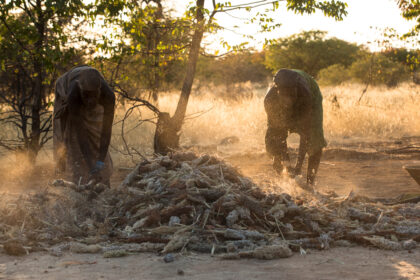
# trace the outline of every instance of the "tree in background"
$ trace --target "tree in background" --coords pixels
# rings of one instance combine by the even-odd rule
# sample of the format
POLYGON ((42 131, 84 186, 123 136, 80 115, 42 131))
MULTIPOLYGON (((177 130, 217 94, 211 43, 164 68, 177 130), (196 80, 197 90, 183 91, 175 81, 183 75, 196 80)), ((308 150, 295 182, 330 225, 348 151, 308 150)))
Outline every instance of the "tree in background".
MULTIPOLYGON (((389 87, 394 87, 408 79, 410 75, 409 66, 405 60, 400 61, 398 57, 390 56, 388 52, 379 52, 377 53, 361 53, 358 59, 348 67, 346 67, 340 64, 335 64, 321 70, 318 75, 320 84, 325 85, 338 85, 345 82, 350 81, 361 83, 367 85, 385 85, 389 87)), ((403 53, 408 50, 399 50, 403 53)))
POLYGON ((373 56, 366 56, 362 57, 353 63, 349 69, 350 76, 356 81, 366 84, 377 85, 384 84, 389 87, 393 87, 402 81, 407 80, 409 76, 407 68, 401 63, 394 61, 386 56, 380 53, 373 56))
MULTIPOLYGON (((217 14, 239 10, 250 10, 260 6, 269 5, 271 12, 279 9, 281 1, 261 0, 235 5, 213 1, 211 9, 205 8, 205 0, 197 0, 189 6, 184 15, 175 20, 165 15, 163 2, 156 0, 130 1, 126 0, 106 1, 97 0, 94 4, 85 5, 81 0, 72 1, 66 0, 18 0, 14 1, 0 0, 0 20, 2 36, 0 42, 4 51, 0 63, 3 69, 3 75, 10 83, 5 82, 0 86, 3 102, 7 104, 2 114, 8 118, 2 118, 19 128, 22 142, 19 148, 26 151, 30 159, 34 161, 40 149, 47 142, 51 116, 47 113, 52 104, 49 99, 55 78, 59 75, 60 69, 76 55, 75 47, 83 50, 82 55, 87 53, 91 44, 96 44, 115 66, 107 73, 114 81, 122 83, 127 80, 127 75, 117 75, 127 54, 131 54, 130 59, 141 58, 145 71, 152 69, 147 77, 145 84, 152 98, 157 96, 163 75, 160 71, 167 65, 184 66, 180 98, 173 117, 166 113, 160 113, 158 109, 146 101, 140 100, 159 115, 155 141, 156 152, 164 153, 178 146, 179 136, 182 127, 200 52, 202 52, 201 43, 204 33, 215 32, 221 28, 214 20, 217 14), (94 23, 99 15, 103 15, 104 27, 114 27, 110 41, 106 38, 91 41, 87 39, 84 32, 78 32, 85 20, 94 23), (129 14, 128 23, 124 17, 129 14), (176 59, 184 62, 177 64, 176 59)), ((292 0, 285 2, 287 9, 300 13, 312 13, 318 10, 339 20, 346 14, 344 2, 331 0, 322 2, 292 0)), ((267 13, 259 13, 250 19, 259 23, 262 31, 270 32, 279 26, 267 13)), ((132 68, 132 75, 143 67, 132 68)), ((237 51, 246 44, 232 48, 237 51)), ((6 145, 9 139, 3 139, 2 143, 6 145)))
POLYGON ((286 38, 280 38, 266 48, 265 65, 274 72, 281 68, 301 69, 313 76, 317 77, 320 70, 328 67, 337 64, 347 67, 351 65, 356 59, 361 47, 336 38, 326 39, 326 32, 322 31, 306 31, 286 38))
MULTIPOLYGON (((266 1, 264 0, 235 5, 233 5, 229 2, 221 3, 214 1, 212 11, 205 9, 204 4, 205 0, 196 0, 195 5, 189 9, 189 16, 194 19, 194 26, 189 50, 185 75, 178 104, 174 114, 171 118, 168 113, 160 113, 155 136, 155 152, 164 154, 173 149, 179 148, 179 136, 183 123, 191 90, 195 75, 197 63, 202 41, 203 35, 206 30, 211 30, 213 20, 217 13, 229 12, 240 9, 252 10, 252 8, 267 4, 272 5, 273 12, 279 8, 279 1, 266 1)), ((295 0, 290 0, 286 2, 287 9, 295 11, 297 13, 312 13, 320 9, 326 16, 330 16, 340 20, 346 13, 345 9, 346 4, 340 1, 326 1, 322 2, 295 0)), ((271 24, 275 21, 265 15, 259 15, 262 30, 270 32, 279 25, 271 24)))
POLYGON ((199 86, 203 84, 213 84, 217 86, 221 85, 225 86, 225 91, 222 97, 233 100, 238 100, 251 94, 241 87, 236 86, 247 82, 258 83, 262 83, 267 81, 267 79, 271 78, 271 74, 269 70, 264 67, 264 53, 251 50, 236 52, 218 58, 206 56, 201 56, 198 61, 197 68, 197 78, 199 86))
POLYGON ((420 63, 420 49, 414 50, 409 50, 405 48, 389 48, 382 52, 383 55, 390 59, 394 62, 397 62, 405 66, 405 70, 409 72, 414 83, 420 84, 420 78, 417 77, 420 63))
POLYGON ((420 52, 418 49, 418 47, 420 44, 420 36, 419 38, 420 30, 420 5, 419 0, 397 0, 398 5, 402 12, 402 16, 407 20, 415 20, 416 22, 415 26, 413 27, 411 31, 401 36, 401 39, 408 41, 411 40, 411 43, 417 46, 417 49, 414 55, 413 54, 409 54, 406 59, 409 65, 413 82, 420 84, 420 74, 418 70, 420 63, 420 58, 419 60, 420 52))
POLYGON ((49 109, 53 103, 48 99, 53 88, 53 84, 62 67, 76 57, 75 44, 84 41, 82 35, 76 34, 81 22, 80 18, 84 15, 87 7, 82 1, 66 0, 20 0, 12 1, 0 0, 0 63, 1 67, 0 98, 3 108, 1 112, 1 123, 10 125, 16 129, 18 139, 12 139, 4 138, 0 139, 0 145, 10 150, 19 150, 24 151, 30 161, 34 162, 40 150, 50 137, 48 133, 51 126, 51 114, 49 109))
MULTIPOLYGON (((221 23, 214 22, 218 14, 240 10, 252 11, 256 7, 269 5, 270 9, 251 17, 249 21, 259 22, 262 31, 271 32, 279 26, 268 14, 268 10, 276 11, 282 1, 259 0, 241 4, 235 4, 212 1, 212 8, 206 9, 204 0, 197 0, 188 7, 183 16, 173 17, 166 8, 164 0, 146 0, 132 1, 124 0, 106 1, 97 0, 94 4, 86 5, 81 1, 57 0, 18 0, 12 1, 0 0, 0 89, 1 121, 16 128, 19 140, 6 138, 0 139, 0 145, 13 150, 23 150, 33 162, 41 148, 48 141, 51 122, 50 108, 52 104, 50 98, 55 78, 75 63, 81 64, 94 43, 104 56, 96 60, 96 64, 116 87, 130 89, 121 92, 125 97, 135 96, 133 100, 143 102, 158 115, 160 124, 157 131, 158 139, 164 139, 162 146, 165 151, 177 147, 178 141, 194 79, 224 85, 230 94, 233 84, 247 81, 258 82, 269 76, 265 64, 272 72, 282 67, 299 68, 334 84, 352 78, 362 82, 371 73, 375 84, 385 83, 391 86, 404 78, 405 69, 401 68, 401 64, 409 65, 414 73, 418 64, 419 52, 401 49, 385 51, 375 59, 375 68, 364 55, 368 52, 355 45, 335 38, 326 39, 326 32, 316 31, 305 32, 275 41, 262 52, 243 51, 246 42, 239 46, 229 46, 226 42, 222 42, 231 53, 217 58, 204 56, 205 51, 201 43, 204 34, 222 29, 221 23), (176 112, 172 117, 141 98, 149 98, 155 102, 159 92, 171 87, 182 88, 176 112), (92 23, 102 15, 105 28, 114 28, 110 37, 106 36, 90 41, 81 30, 84 23, 92 23)), ((345 15, 345 3, 337 1, 316 2, 312 1, 291 0, 285 3, 287 9, 300 13, 312 13, 316 10, 321 10, 327 15, 339 19, 345 15)), ((405 18, 418 18, 418 8, 413 1, 400 1, 405 18)))
POLYGON ((324 85, 339 85, 351 79, 350 74, 348 70, 348 68, 341 64, 334 64, 332 65, 320 70, 318 76, 319 84, 324 85))
POLYGON ((189 45, 189 33, 191 29, 191 23, 188 19, 172 17, 162 4, 162 0, 144 0, 142 1, 117 1, 113 2, 103 1, 99 2, 95 14, 104 14, 106 19, 104 23, 106 28, 110 24, 122 30, 109 36, 104 35, 98 47, 110 55, 97 60, 102 63, 101 68, 110 81, 130 91, 135 90, 135 96, 147 99, 151 99, 156 103, 158 99, 158 92, 181 82, 180 74, 184 71, 186 55, 189 45))
MULTIPOLYGON (((250 11, 254 8, 266 5, 270 5, 272 11, 278 10, 282 1, 264 0, 251 1, 247 3, 232 5, 232 2, 218 2, 213 0, 211 9, 205 8, 205 0, 197 0, 190 5, 184 15, 180 20, 190 23, 191 28, 184 31, 181 28, 181 34, 186 33, 189 39, 185 49, 187 54, 186 65, 179 99, 175 113, 172 117, 167 113, 159 113, 159 115, 155 137, 155 152, 163 154, 179 146, 179 136, 184 120, 188 102, 195 76, 198 59, 200 52, 202 39, 205 32, 217 31, 221 27, 214 22, 215 16, 219 13, 232 12, 236 10, 245 10, 250 11)), ((320 2, 299 0, 289 0, 285 3, 287 9, 291 10, 297 13, 312 13, 317 10, 321 11, 327 16, 331 16, 340 21, 346 13, 346 3, 333 0, 320 2)), ((157 5, 158 9, 162 3, 158 0, 130 1, 121 0, 117 1, 104 1, 97 0, 98 12, 107 14, 106 18, 122 18, 122 14, 127 14, 135 5, 142 7, 153 2, 157 5)), ((270 32, 280 25, 264 13, 256 13, 258 14, 250 20, 259 23, 263 32, 270 32)), ((166 49, 165 44, 161 44, 159 39, 159 49, 166 49)), ((144 100, 134 99, 138 102, 148 104, 144 100)), ((159 111, 155 106, 154 111, 159 111)), ((143 21, 142 16, 138 20, 143 21)), ((133 45, 133 50, 137 47, 133 45)))

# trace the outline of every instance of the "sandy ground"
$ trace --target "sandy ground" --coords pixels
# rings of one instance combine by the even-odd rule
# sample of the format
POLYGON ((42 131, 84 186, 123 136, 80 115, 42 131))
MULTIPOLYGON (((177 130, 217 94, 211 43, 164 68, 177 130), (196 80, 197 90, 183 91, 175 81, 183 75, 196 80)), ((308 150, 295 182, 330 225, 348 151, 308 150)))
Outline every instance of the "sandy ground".
MULTIPOLYGON (((413 137, 397 140, 378 142, 365 142, 333 143, 325 150, 320 164, 316 182, 316 190, 323 192, 329 191, 333 191, 341 195, 345 195, 352 191, 358 194, 374 198, 389 198, 408 193, 420 193, 420 187, 410 176, 403 167, 409 164, 420 164, 420 149, 415 153, 406 152, 405 147, 420 147, 420 137, 413 137), (387 153, 383 151, 396 151, 393 153, 387 153), (404 152, 399 152, 396 150, 401 150, 404 152)), ((245 175, 250 177, 256 182, 262 182, 280 177, 274 171, 272 167, 272 160, 268 157, 266 153, 240 153, 226 156, 227 161, 240 169, 245 175)), ((296 150, 292 150, 290 154, 293 163, 296 154, 296 150)), ((305 176, 307 163, 306 160, 302 168, 303 176, 305 176)))
POLYGON ((326 251, 318 251, 303 255, 296 254, 291 258, 268 261, 252 260, 223 260, 205 255, 193 255, 177 256, 173 263, 165 263, 160 256, 149 254, 139 254, 116 259, 106 259, 99 255, 68 254, 59 258, 40 253, 32 254, 25 257, 19 258, 0 255, 0 279, 159 279, 383 279, 420 279, 420 250, 397 252, 383 251, 372 249, 355 247, 357 248, 337 248, 326 251))
MULTIPOLYGON (((420 279, 420 247, 412 252, 406 251, 393 252, 367 248, 357 247, 353 248, 334 248, 327 251, 311 251, 306 255, 295 254, 292 258, 269 261, 249 260, 227 261, 205 255, 190 255, 176 256, 174 263, 163 263, 162 257, 154 254, 140 254, 114 259, 106 259, 98 254, 91 255, 69 254, 59 257, 54 257, 44 253, 35 253, 22 257, 15 257, 0 255, 0 279, 213 279, 420 279)), ((394 197, 404 193, 420 193, 420 188, 402 167, 406 164, 420 162, 420 153, 408 154, 387 154, 382 151, 419 143, 419 138, 394 141, 370 143, 356 143, 333 145, 324 154, 318 176, 317 190, 322 191, 332 190, 343 195, 352 190, 359 194, 374 197, 394 197)), ((240 168, 242 172, 258 183, 263 183, 279 177, 272 169, 270 159, 263 153, 242 153, 226 156, 226 161, 240 168)), ((0 191, 18 192, 22 190, 40 189, 53 179, 52 164, 45 164, 37 167, 30 176, 14 176, 10 180, 5 175, 0 185, 0 191)), ((118 184, 128 171, 117 170, 111 182, 118 184)), ((6 169, 2 169, 2 174, 6 175, 6 169)))

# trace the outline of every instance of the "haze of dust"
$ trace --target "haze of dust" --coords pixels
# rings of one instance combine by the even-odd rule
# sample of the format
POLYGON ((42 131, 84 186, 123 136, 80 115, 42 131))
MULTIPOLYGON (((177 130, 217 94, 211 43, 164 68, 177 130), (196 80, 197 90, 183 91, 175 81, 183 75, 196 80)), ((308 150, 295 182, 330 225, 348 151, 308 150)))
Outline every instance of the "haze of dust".
MULTIPOLYGON (((324 99, 323 103, 324 111, 324 130, 326 138, 329 143, 349 141, 374 141, 380 139, 396 139, 407 136, 420 135, 420 127, 418 123, 420 116, 420 86, 406 83, 396 88, 376 87, 370 87, 358 104, 364 85, 354 84, 321 88, 324 99)), ((188 105, 187 115, 181 137, 181 145, 188 146, 214 147, 222 156, 238 153, 265 153, 264 138, 266 127, 266 116, 263 106, 263 100, 267 87, 247 83, 239 88, 252 93, 252 97, 234 101, 219 97, 227 95, 224 87, 203 88, 198 92, 193 92, 188 105), (223 138, 236 136, 240 141, 226 147, 216 146, 223 138)), ((152 118, 152 122, 156 120, 150 112, 145 109, 140 109, 134 112, 125 122, 125 137, 127 145, 134 148, 131 152, 133 156, 123 155, 117 151, 127 152, 121 136, 121 121, 129 105, 118 104, 114 125, 111 151, 113 155, 115 166, 128 166, 132 158, 132 165, 140 159, 134 149, 147 157, 153 154, 153 138, 155 127, 154 123, 146 122, 139 125, 139 119, 152 118)), ((3 186, 9 183, 11 190, 29 178, 25 175, 33 172, 32 167, 22 159, 20 155, 0 151, 0 172, 3 179, 3 186)), ((39 179, 53 175, 51 146, 52 140, 40 154, 37 165, 49 167, 49 171, 41 171, 37 175, 39 179)), ((168 111, 173 114, 179 97, 178 93, 167 93, 160 98, 158 105, 161 111, 168 111)), ((291 136, 288 141, 292 147, 298 147, 298 136, 291 136)), ((4 136, 12 137, 13 129, 9 127, 2 129, 4 136)))

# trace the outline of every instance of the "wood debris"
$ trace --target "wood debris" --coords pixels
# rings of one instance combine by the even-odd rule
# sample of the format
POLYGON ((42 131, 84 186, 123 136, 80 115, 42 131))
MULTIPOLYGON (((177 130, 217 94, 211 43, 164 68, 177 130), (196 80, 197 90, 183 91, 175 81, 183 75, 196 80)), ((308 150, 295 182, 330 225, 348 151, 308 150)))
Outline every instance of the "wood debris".
POLYGON ((49 250, 50 254, 59 255, 68 248, 73 252, 103 252, 106 256, 114 254, 109 252, 159 252, 164 254, 188 250, 213 254, 223 254, 224 258, 249 258, 270 259, 291 256, 291 251, 302 252, 306 248, 324 250, 334 246, 352 246, 356 244, 394 250, 409 250, 416 247, 420 234, 419 205, 408 203, 395 206, 359 196, 352 192, 346 197, 338 197, 335 193, 321 194, 314 192, 306 192, 297 197, 293 197, 286 193, 268 193, 223 161, 208 155, 198 156, 190 152, 177 152, 166 156, 158 156, 138 164, 119 187, 110 189, 95 185, 81 186, 61 180, 55 182, 54 186, 34 195, 14 197, 3 195, 0 199, 0 242, 7 254, 26 253, 26 246, 33 250, 49 250), (20 250, 7 250, 10 240, 19 240, 20 250), (76 241, 65 247, 59 247, 70 240, 76 241))

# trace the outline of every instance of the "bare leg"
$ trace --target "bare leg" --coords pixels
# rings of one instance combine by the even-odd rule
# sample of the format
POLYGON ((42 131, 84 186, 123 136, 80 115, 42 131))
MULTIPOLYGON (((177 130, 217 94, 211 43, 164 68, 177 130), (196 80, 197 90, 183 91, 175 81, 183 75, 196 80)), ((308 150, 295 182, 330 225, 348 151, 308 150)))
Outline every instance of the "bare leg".
POLYGON ((283 162, 290 162, 290 158, 288 153, 287 150, 287 143, 286 139, 282 139, 278 145, 279 151, 274 157, 274 161, 273 166, 277 173, 280 174, 282 173, 284 166, 283 167, 283 162))
POLYGON ((291 175, 293 176, 300 175, 301 173, 302 166, 307 152, 307 136, 305 135, 300 135, 300 139, 299 152, 295 168, 292 170, 291 175))
POLYGON ((322 154, 322 149, 321 149, 314 154, 310 156, 309 155, 308 166, 307 177, 307 181, 309 184, 313 184, 317 173, 321 158, 322 154))
POLYGON ((268 153, 274 156, 273 168, 275 169, 277 173, 281 174, 284 168, 283 163, 285 161, 291 161, 287 152, 287 130, 280 129, 268 127, 265 138, 266 149, 268 153))
POLYGON ((273 165, 274 170, 279 174, 281 174, 283 170, 284 167, 282 163, 281 156, 274 156, 274 160, 273 165))

